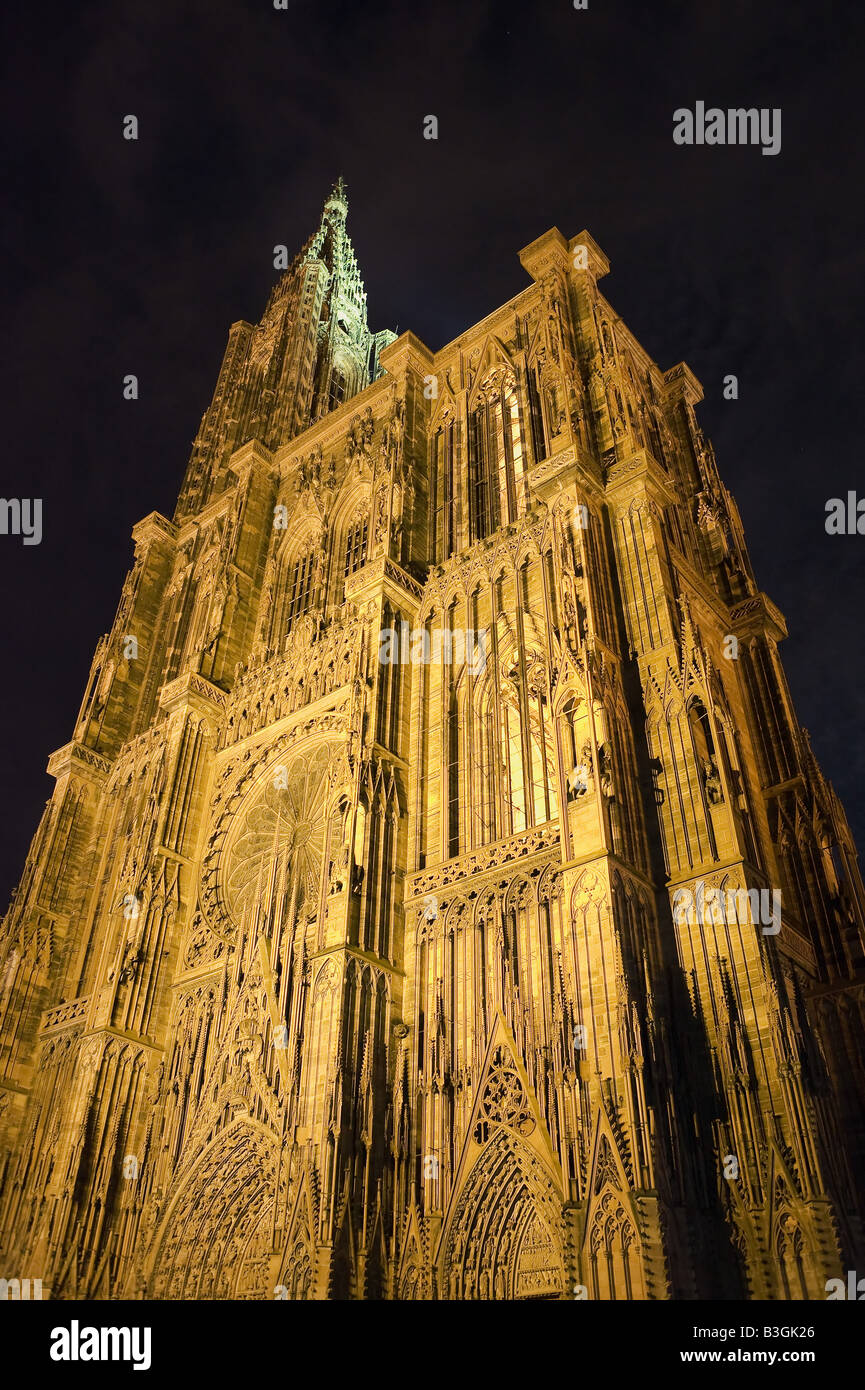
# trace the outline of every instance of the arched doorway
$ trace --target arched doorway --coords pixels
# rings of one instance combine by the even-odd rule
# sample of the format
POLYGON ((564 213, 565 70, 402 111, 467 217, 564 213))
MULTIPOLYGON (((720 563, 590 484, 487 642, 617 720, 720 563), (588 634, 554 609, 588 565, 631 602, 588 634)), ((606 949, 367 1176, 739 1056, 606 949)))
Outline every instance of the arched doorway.
POLYGON ((557 1201, 551 1176, 529 1146, 510 1129, 497 1128, 470 1172, 455 1210, 445 1241, 442 1268, 442 1296, 464 1300, 562 1298, 566 1290, 561 1235, 561 1201, 557 1201))
POLYGON ((264 1299, 274 1296, 270 1284, 271 1237, 270 1230, 274 1192, 273 1144, 269 1137, 246 1122, 234 1125, 201 1155, 175 1198, 155 1247, 147 1297, 155 1299, 264 1299))

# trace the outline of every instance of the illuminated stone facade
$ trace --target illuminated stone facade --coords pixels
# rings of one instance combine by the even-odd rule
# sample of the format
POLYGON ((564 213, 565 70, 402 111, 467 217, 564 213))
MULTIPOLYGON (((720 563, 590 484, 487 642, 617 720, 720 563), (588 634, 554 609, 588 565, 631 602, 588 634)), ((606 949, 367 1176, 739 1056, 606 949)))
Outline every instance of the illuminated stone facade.
POLYGON ((753 578, 739 517, 693 414, 702 390, 685 364, 659 371, 597 290, 609 264, 591 237, 548 232, 520 254, 531 283, 509 303, 435 354, 411 334, 370 333, 340 182, 326 202, 318 231, 277 284, 260 325, 234 324, 212 403, 198 433, 173 520, 152 513, 134 528, 135 554, 111 633, 99 642, 73 737, 48 763, 56 781, 0 940, 2 1275, 42 1279, 45 1296, 250 1299, 825 1298, 825 1282, 865 1263, 855 1174, 863 1172, 863 892, 846 819, 796 720, 777 651, 785 620, 753 578))

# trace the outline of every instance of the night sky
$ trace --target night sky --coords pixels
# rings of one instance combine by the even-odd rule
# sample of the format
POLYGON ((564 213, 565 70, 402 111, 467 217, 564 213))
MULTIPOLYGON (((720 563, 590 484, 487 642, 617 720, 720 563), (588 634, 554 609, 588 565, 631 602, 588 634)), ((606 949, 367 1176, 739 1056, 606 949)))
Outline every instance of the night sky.
POLYGON ((260 319, 273 280, 273 245, 297 251, 316 226, 322 201, 340 172, 348 183, 350 231, 368 294, 370 327, 409 329, 436 350, 529 284, 516 253, 554 224, 567 238, 587 227, 612 262, 600 288, 662 369, 686 360, 706 391, 698 415, 742 514, 758 582, 786 614, 791 636, 781 648, 798 714, 845 805, 859 845, 865 844, 862 617, 865 536, 827 536, 825 501, 865 487, 861 420, 865 355, 860 327, 865 243, 861 148, 865 12, 849 3, 624 3, 596 0, 577 12, 570 0, 437 0, 437 4, 290 0, 284 12, 267 0, 111 0, 103 5, 20 5, 4 20, 4 432, 0 496, 43 498, 43 541, 36 547, 0 534, 0 652, 3 658, 1 911, 53 784, 44 770, 48 754, 70 739, 97 638, 109 629, 132 553, 131 526, 154 509, 170 516, 199 421, 211 397, 231 321, 260 319), (782 108, 782 148, 774 158, 753 147, 677 147, 672 138, 674 109, 706 106, 782 108), (122 378, 138 375, 140 400, 123 401, 122 378), (122 139, 124 115, 139 117, 139 141, 122 139), (722 399, 723 376, 738 375, 739 400, 722 399), (425 115, 439 117, 439 140, 423 139, 425 115))

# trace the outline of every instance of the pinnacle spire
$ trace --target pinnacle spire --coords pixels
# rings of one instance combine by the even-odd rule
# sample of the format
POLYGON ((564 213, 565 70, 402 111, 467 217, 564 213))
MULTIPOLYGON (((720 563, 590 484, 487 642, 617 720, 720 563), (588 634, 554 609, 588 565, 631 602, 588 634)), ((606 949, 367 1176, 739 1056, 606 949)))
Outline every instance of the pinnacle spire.
POLYGON ((333 185, 330 193, 325 201, 323 212, 325 216, 329 213, 337 213, 344 221, 348 210, 348 202, 346 186, 341 173, 333 185))

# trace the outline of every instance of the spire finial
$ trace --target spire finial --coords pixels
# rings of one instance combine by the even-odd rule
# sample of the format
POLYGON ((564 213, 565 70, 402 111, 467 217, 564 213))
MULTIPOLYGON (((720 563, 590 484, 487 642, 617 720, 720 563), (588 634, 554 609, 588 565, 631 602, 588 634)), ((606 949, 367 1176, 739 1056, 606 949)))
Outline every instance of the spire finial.
POLYGON ((342 175, 340 174, 334 183, 325 204, 326 209, 332 203, 341 203, 347 209, 348 202, 346 186, 342 175))
POLYGON ((325 216, 331 215, 344 222, 347 215, 348 205, 346 186, 343 178, 340 174, 325 202, 323 211, 325 216))

